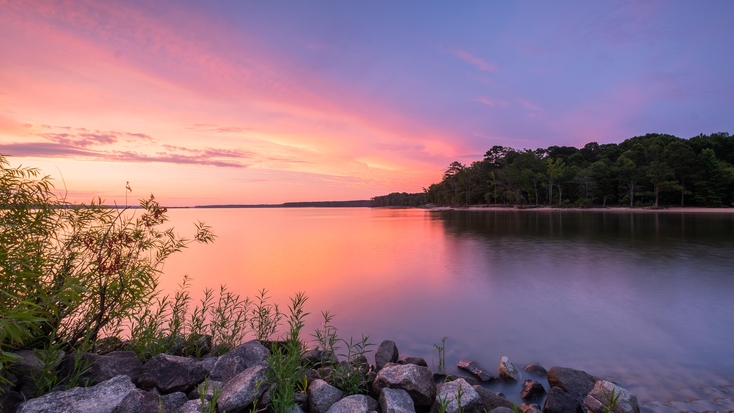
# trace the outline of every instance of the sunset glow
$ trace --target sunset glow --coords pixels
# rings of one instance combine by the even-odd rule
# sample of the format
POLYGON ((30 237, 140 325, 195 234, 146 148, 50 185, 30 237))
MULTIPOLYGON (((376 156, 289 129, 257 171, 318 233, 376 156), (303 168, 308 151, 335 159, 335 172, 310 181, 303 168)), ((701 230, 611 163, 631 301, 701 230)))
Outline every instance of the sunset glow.
POLYGON ((165 205, 242 204, 361 199, 396 191, 417 192, 439 180, 448 163, 477 161, 493 144, 521 148, 615 142, 653 131, 687 138, 702 133, 734 130, 734 37, 729 34, 734 2, 563 3, 485 3, 428 5, 417 2, 383 3, 171 2, 0 1, 0 151, 13 164, 40 167, 72 201, 88 201, 97 195, 110 202, 125 203, 125 183, 130 181, 133 199, 155 194, 165 205))

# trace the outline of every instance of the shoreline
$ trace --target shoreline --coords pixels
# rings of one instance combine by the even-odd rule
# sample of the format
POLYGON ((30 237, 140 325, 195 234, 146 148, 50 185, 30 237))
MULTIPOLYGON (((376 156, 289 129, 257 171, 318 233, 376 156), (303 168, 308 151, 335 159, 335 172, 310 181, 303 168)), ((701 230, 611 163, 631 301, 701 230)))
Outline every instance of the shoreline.
POLYGON ((589 208, 571 207, 558 207, 540 206, 536 207, 532 206, 494 206, 486 205, 484 206, 454 207, 436 207, 422 208, 432 212, 451 211, 540 211, 549 212, 547 211, 560 212, 568 211, 575 212, 611 212, 615 213, 626 212, 649 213, 695 213, 734 214, 734 208, 722 207, 713 208, 699 207, 660 207, 656 209, 651 207, 593 207, 589 208))

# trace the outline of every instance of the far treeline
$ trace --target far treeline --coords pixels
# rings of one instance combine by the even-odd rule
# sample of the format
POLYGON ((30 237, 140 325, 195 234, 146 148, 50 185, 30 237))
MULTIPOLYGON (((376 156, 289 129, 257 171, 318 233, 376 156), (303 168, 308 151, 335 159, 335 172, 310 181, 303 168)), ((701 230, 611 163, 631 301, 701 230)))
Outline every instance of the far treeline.
POLYGON ((469 165, 453 162, 444 173, 442 181, 431 185, 421 193, 396 193, 372 198, 372 206, 421 206, 427 204, 446 206, 466 206, 483 204, 572 206, 577 207, 608 206, 649 206, 658 207, 662 205, 719 207, 734 205, 734 136, 723 132, 684 139, 665 134, 648 134, 627 139, 619 144, 600 144, 592 142, 579 149, 567 146, 554 146, 534 150, 495 146, 485 153, 484 158, 469 165))

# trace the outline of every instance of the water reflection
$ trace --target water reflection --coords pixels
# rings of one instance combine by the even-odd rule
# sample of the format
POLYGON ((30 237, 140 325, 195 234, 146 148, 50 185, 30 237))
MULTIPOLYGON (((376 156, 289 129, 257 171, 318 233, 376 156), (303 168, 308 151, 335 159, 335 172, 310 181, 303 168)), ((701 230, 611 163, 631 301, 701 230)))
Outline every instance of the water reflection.
MULTIPOLYGON (((518 365, 537 362, 547 367, 558 365, 584 369, 596 375, 616 380, 648 402, 708 397, 701 388, 716 388, 734 377, 734 329, 732 325, 734 285, 734 224, 731 215, 661 214, 513 211, 447 211, 348 209, 228 209, 219 210, 174 210, 172 215, 178 228, 198 218, 212 225, 220 237, 214 245, 197 246, 167 263, 163 283, 172 289, 185 272, 194 277, 196 289, 223 283, 244 295, 253 295, 260 287, 268 288, 276 301, 284 304, 295 291, 307 291, 312 317, 307 328, 314 330, 320 309, 335 313, 341 336, 370 334, 372 342, 395 339, 403 355, 421 356, 435 363, 434 344, 447 335, 447 365, 454 365, 461 358, 472 358, 493 371, 504 354, 518 365)), ((503 392, 519 403, 519 388, 505 385, 503 392)))

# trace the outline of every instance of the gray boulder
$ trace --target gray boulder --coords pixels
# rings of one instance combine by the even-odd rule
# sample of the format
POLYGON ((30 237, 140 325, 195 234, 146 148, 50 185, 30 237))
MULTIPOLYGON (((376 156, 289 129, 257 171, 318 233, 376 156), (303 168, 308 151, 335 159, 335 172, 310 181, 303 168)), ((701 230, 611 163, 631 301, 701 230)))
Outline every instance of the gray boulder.
POLYGON ((266 374, 268 367, 267 362, 261 362, 243 371, 224 384, 220 393, 218 404, 218 410, 230 413, 237 413, 242 411, 264 392, 268 387, 266 383, 267 379, 266 374))
POLYGON ((477 376, 481 381, 486 382, 492 381, 498 378, 484 369, 480 367, 478 363, 474 361, 465 360, 461 360, 457 363, 457 367, 461 369, 469 372, 477 376))
POLYGON ((114 351, 103 355, 88 353, 75 353, 66 355, 63 359, 59 367, 60 373, 63 378, 73 373, 75 365, 89 365, 89 370, 80 376, 81 382, 88 380, 90 385, 94 385, 110 379, 119 375, 128 375, 135 383, 142 371, 143 364, 134 352, 130 351, 114 351))
POLYGON ((582 402, 590 391, 593 389, 595 384, 598 379, 584 371, 561 367, 554 366, 548 371, 547 378, 550 388, 557 387, 567 392, 577 401, 582 402))
MULTIPOLYGON (((36 356, 36 351, 32 350, 19 350, 14 353, 21 357, 13 362, 9 368, 9 372, 17 377, 17 390, 26 398, 33 397, 37 392, 37 386, 34 377, 38 377, 42 374, 44 367, 44 362, 36 356)), ((39 354, 43 358, 55 361, 52 363, 54 369, 59 366, 64 356, 64 352, 59 351, 53 352, 41 350, 37 350, 39 354)))
POLYGON ((460 378, 450 382, 439 384, 437 387, 437 392, 435 400, 431 409, 431 413, 438 413, 440 410, 439 406, 443 403, 447 403, 445 413, 481 413, 483 408, 481 397, 475 389, 464 380, 460 378))
POLYGON ((344 392, 329 384, 323 380, 317 379, 310 383, 307 389, 307 393, 309 401, 309 407, 310 413, 325 413, 330 407, 344 396, 344 392))
POLYGON ((383 388, 402 389, 408 393, 416 406, 421 406, 430 407, 433 403, 436 396, 436 389, 431 371, 426 367, 410 364, 402 365, 394 364, 385 366, 382 370, 379 371, 373 383, 373 390, 379 394, 383 388))
POLYGON ((217 361, 218 361, 218 357, 208 357, 201 360, 197 363, 200 366, 207 372, 207 376, 211 376, 211 374, 217 361))
POLYGON ((244 343, 218 358, 213 367, 210 374, 211 378, 218 381, 226 382, 248 368, 258 364, 264 360, 270 355, 270 351, 259 342, 254 340, 244 343))
POLYGON ((181 392, 188 393, 199 383, 203 381, 206 376, 206 371, 193 359, 185 357, 175 356, 164 354, 159 354, 143 365, 140 376, 138 376, 137 383, 139 387, 146 390, 150 390, 156 388, 163 394, 175 392, 181 392))
POLYGON ((514 413, 514 410, 510 408, 506 407, 498 407, 494 409, 489 413, 514 413))
POLYGON ((506 356, 502 356, 499 366, 499 376, 505 380, 512 381, 516 381, 520 379, 520 372, 506 356))
POLYGON ((398 364, 415 364, 421 366, 428 367, 428 365, 424 358, 418 357, 404 357, 399 360, 398 359, 398 364))
POLYGON ((547 370, 542 366, 538 364, 531 364, 523 367, 523 370, 533 375, 545 377, 547 374, 547 370))
POLYGON ((484 388, 480 386, 473 386, 474 390, 478 393, 481 399, 482 409, 488 412, 493 410, 498 407, 506 407, 511 408, 512 404, 510 401, 494 392, 484 388))
POLYGON ((542 384, 536 381, 530 380, 525 380, 523 383, 523 388, 521 394, 522 399, 535 400, 541 397, 546 394, 546 391, 542 384))
POLYGON ((374 399, 365 395, 353 395, 344 398, 333 404, 327 411, 327 413, 369 413, 369 412, 377 409, 379 403, 374 399))
POLYGON ((414 413, 416 412, 414 404, 408 393, 404 390, 398 389, 383 388, 379 397, 379 403, 382 413, 414 413))
POLYGON ((605 413, 605 406, 609 408, 610 402, 612 397, 617 398, 616 403, 612 411, 614 413, 640 413, 640 408, 636 396, 632 395, 629 391, 608 381, 598 380, 583 402, 590 412, 595 413, 605 413))
POLYGON ((393 341, 388 340, 384 340, 378 347, 375 354, 375 366, 378 371, 384 367, 388 363, 394 363, 398 361, 399 354, 398 349, 396 345, 393 341))
POLYGON ((189 401, 187 395, 181 392, 176 392, 167 394, 160 397, 163 410, 167 413, 178 413, 180 408, 189 401))
POLYGON ((92 412, 99 413, 122 413, 126 411, 121 409, 123 402, 132 394, 138 395, 138 391, 128 376, 118 376, 95 386, 83 388, 77 387, 66 391, 52 392, 38 398, 32 399, 19 405, 17 413, 45 413, 49 412, 82 413, 92 412))
POLYGON ((223 384, 222 382, 213 380, 205 381, 196 386, 188 395, 188 399, 200 399, 203 394, 205 400, 212 400, 215 391, 221 391, 223 384))
POLYGON ((558 387, 552 387, 548 393, 543 409, 543 413, 584 413, 581 405, 572 395, 558 387))
POLYGON ((190 400, 181 406, 179 412, 182 413, 201 413, 202 409, 201 410, 202 405, 200 400, 196 399, 192 400, 190 400))

